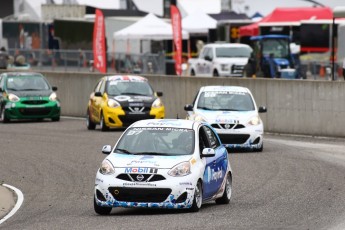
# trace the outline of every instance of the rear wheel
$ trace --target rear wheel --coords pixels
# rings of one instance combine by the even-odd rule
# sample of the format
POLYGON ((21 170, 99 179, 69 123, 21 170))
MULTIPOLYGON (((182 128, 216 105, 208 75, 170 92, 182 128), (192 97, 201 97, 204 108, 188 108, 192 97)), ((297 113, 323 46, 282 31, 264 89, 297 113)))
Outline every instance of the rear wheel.
POLYGON ((112 209, 111 207, 106 207, 98 206, 96 200, 95 196, 94 199, 94 210, 97 214, 102 215, 106 215, 110 214, 110 213, 112 209))
POLYGON ((195 72, 192 68, 191 72, 191 76, 195 76, 195 72))
POLYGON ((198 181, 196 187, 195 186, 195 191, 193 201, 192 208, 191 206, 190 211, 194 212, 198 212, 200 210, 202 203, 202 186, 200 181, 198 181))
POLYGON ((101 113, 100 126, 102 131, 106 131, 110 129, 109 128, 105 123, 105 119, 103 115, 103 113, 101 113))
POLYGON ((6 117, 5 112, 5 106, 2 106, 0 112, 0 122, 4 123, 8 123, 9 121, 10 120, 6 117))
POLYGON ((214 70, 213 75, 215 77, 219 77, 219 74, 217 70, 214 70))
POLYGON ((89 110, 87 110, 86 117, 86 123, 88 130, 94 130, 96 128, 96 124, 91 120, 91 118, 89 110))
POLYGON ((230 175, 228 173, 226 180, 225 188, 223 193, 222 197, 219 198, 214 201, 218 204, 229 204, 230 202, 231 197, 232 193, 232 180, 230 175))

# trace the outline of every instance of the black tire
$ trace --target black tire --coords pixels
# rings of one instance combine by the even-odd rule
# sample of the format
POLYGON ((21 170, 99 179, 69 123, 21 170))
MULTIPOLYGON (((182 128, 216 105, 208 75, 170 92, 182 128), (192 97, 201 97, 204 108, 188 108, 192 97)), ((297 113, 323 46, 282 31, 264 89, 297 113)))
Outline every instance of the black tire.
POLYGON ((253 71, 252 68, 250 64, 246 64, 244 67, 243 73, 243 77, 246 78, 251 77, 252 79, 253 75, 253 71))
POLYGON ((101 131, 107 131, 110 129, 108 128, 110 127, 106 126, 105 121, 103 114, 104 113, 101 113, 101 117, 100 122, 101 131))
POLYGON ((97 214, 102 215, 109 215, 112 209, 111 207, 106 207, 98 206, 96 202, 96 198, 94 196, 94 210, 97 214))
POLYGON ((91 120, 91 118, 89 110, 87 110, 86 117, 86 125, 88 130, 94 130, 96 128, 96 124, 91 120))
POLYGON ((258 152, 262 152, 263 150, 263 143, 260 148, 257 148, 253 151, 258 152))
POLYGON ((0 122, 4 123, 8 123, 10 120, 6 117, 5 112, 5 106, 2 106, 0 112, 0 122))
POLYGON ((213 73, 213 77, 219 77, 219 74, 217 70, 214 70, 213 73))
POLYGON ((193 199, 193 203, 190 209, 191 212, 198 212, 200 209, 202 205, 202 185, 200 181, 200 179, 197 183, 197 184, 195 188, 194 198, 193 199))
POLYGON ((55 117, 51 119, 53 122, 61 121, 60 120, 60 116, 56 117, 55 117))
POLYGON ((225 184, 226 183, 224 191, 222 197, 219 198, 215 200, 216 204, 229 204, 231 199, 232 191, 232 179, 230 175, 231 174, 228 174, 226 180, 225 184))

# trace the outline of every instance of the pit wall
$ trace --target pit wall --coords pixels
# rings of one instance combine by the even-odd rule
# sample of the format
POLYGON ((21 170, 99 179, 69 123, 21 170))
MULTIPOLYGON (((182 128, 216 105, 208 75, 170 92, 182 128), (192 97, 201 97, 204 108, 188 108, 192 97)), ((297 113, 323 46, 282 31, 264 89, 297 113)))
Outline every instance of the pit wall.
MULTIPOLYGON (((185 104, 191 104, 198 90, 201 86, 212 85, 228 85, 243 86, 249 88, 252 92, 258 106, 267 106, 267 113, 260 114, 265 126, 265 131, 275 133, 282 133, 319 136, 345 137, 345 81, 291 80, 284 79, 248 78, 223 78, 160 76, 146 76, 153 87, 155 91, 163 91, 163 100, 166 110, 166 118, 185 118, 186 114, 183 108, 185 104)), ((95 73, 77 73, 41 72, 47 77, 51 84, 58 87, 57 92, 62 104, 62 115, 69 116, 84 117, 86 113, 87 105, 89 97, 97 82, 103 75, 95 73)))

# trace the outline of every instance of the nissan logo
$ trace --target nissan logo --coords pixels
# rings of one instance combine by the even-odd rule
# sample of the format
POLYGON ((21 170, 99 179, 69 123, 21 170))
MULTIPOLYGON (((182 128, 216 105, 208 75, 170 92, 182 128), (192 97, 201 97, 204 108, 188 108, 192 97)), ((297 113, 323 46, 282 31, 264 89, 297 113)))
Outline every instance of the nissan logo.
POLYGON ((138 182, 139 181, 142 181, 144 178, 145 177, 141 174, 140 173, 137 177, 138 182))
POLYGON ((225 124, 225 128, 228 129, 231 127, 230 124, 225 124))

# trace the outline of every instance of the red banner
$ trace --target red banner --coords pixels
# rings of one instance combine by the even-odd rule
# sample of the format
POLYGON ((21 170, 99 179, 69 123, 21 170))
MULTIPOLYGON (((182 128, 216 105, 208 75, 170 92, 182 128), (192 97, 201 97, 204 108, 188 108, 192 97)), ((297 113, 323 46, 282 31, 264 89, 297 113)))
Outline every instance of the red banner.
POLYGON ((181 19, 181 15, 177 6, 173 5, 171 5, 170 10, 171 15, 171 19, 173 34, 173 38, 175 50, 174 56, 175 64, 175 70, 177 75, 181 75, 182 73, 182 67, 181 69, 182 61, 182 30, 181 19))
POLYGON ((94 62, 93 64, 95 69, 97 69, 102 73, 106 73, 106 60, 105 39, 105 28, 104 17, 102 11, 98 9, 96 9, 96 15, 94 24, 93 37, 93 50, 94 62))

